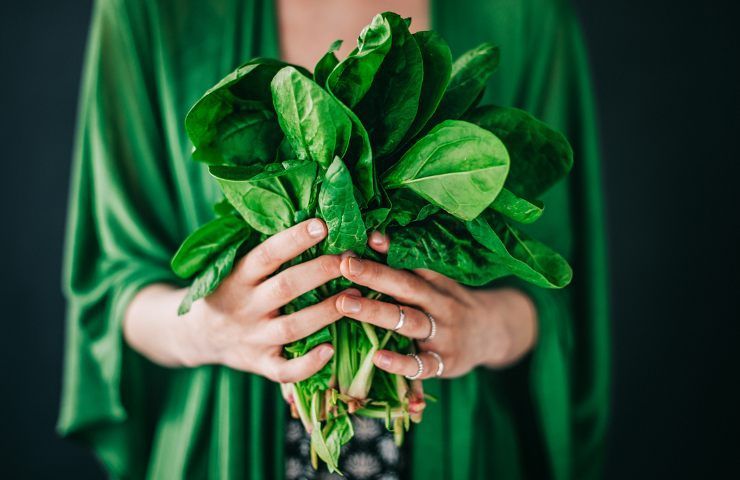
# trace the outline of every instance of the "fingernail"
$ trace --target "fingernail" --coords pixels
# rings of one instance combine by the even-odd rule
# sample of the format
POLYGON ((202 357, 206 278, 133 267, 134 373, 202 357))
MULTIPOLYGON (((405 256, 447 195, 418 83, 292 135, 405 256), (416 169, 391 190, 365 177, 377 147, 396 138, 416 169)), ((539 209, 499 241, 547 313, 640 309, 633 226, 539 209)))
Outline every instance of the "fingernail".
POLYGON ((344 252, 340 255, 341 259, 352 257, 357 257, 356 253, 350 250, 344 252))
POLYGON ((361 309, 361 302, 357 299, 349 295, 345 295, 342 300, 341 305, 342 311, 348 313, 358 313, 361 309))
POLYGON ((308 232, 311 237, 318 238, 323 236, 325 231, 323 223, 320 221, 315 219, 310 221, 307 228, 308 232))
POLYGON ((328 345, 327 345, 320 347, 319 353, 319 357, 322 361, 325 360, 329 359, 333 355, 334 351, 332 347, 328 345))
POLYGON ((370 242, 374 245, 375 245, 379 246, 384 244, 385 242, 385 237, 381 232, 377 231, 373 231, 370 236, 370 242))
POLYGON ((389 355, 385 353, 381 352, 377 352, 375 356, 375 361, 376 365, 382 368, 386 368, 390 367, 391 363, 391 359, 389 355))
POLYGON ((349 273, 352 275, 360 275, 364 268, 362 261, 354 257, 350 257, 348 261, 349 273))

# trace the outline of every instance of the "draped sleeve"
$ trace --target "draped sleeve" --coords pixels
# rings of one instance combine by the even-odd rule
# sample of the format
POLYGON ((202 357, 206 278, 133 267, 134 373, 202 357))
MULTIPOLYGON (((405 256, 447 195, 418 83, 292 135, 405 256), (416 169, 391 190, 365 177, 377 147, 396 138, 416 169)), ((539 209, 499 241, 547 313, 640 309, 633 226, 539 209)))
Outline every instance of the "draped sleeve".
POLYGON ((510 278, 496 283, 500 286, 514 286, 525 291, 535 303, 539 319, 538 341, 532 352, 514 366, 501 370, 479 368, 464 377, 442 381, 425 381, 425 389, 440 399, 426 409, 424 421, 414 429, 414 478, 431 478, 441 471, 441 477, 457 479, 516 478, 599 478, 603 461, 608 413, 609 377, 607 273, 597 129, 592 87, 580 25, 570 4, 562 0, 529 0, 520 2, 473 0, 466 2, 435 2, 433 24, 451 44, 454 57, 486 40, 501 46, 501 65, 488 86, 485 102, 518 107, 529 111, 566 135, 574 149, 574 170, 544 195, 545 213, 539 221, 522 229, 564 255, 574 268, 573 283, 563 290, 545 290, 510 278))
POLYGON ((143 472, 130 471, 129 465, 145 465, 149 449, 145 418, 157 409, 157 388, 167 375, 127 348, 122 338, 121 322, 128 304, 138 290, 154 281, 177 282, 169 268, 169 259, 183 229, 177 222, 177 216, 162 146, 161 129, 153 108, 153 98, 156 94, 151 81, 148 38, 142 9, 133 2, 100 1, 95 4, 82 81, 68 213, 63 282, 68 304, 63 390, 58 430, 62 435, 73 437, 92 447, 111 474, 120 477, 143 477, 143 472))

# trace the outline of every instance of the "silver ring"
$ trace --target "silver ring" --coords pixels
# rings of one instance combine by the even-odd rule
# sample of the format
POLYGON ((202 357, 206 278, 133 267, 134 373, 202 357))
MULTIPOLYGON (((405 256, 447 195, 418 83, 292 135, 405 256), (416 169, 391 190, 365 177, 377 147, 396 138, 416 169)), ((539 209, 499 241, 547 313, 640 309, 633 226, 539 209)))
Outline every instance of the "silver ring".
POLYGON ((430 341, 436 336, 437 330, 436 322, 432 315, 427 312, 424 312, 428 318, 430 322, 430 332, 428 336, 421 341, 424 342, 428 342, 430 341))
POLYGON ((435 377, 439 377, 443 374, 445 366, 443 361, 440 355, 436 352, 429 350, 425 352, 431 355, 436 359, 438 363, 437 370, 435 374, 435 377))
POLYGON ((399 317, 398 321, 396 325, 393 329, 393 331, 397 331, 401 329, 404 325, 406 317, 405 313, 402 306, 398 305, 399 313, 399 317))
POLYGON ((408 379, 411 380, 415 380, 417 379, 423 374, 424 370, 424 366, 423 362, 420 357, 420 356, 414 353, 410 353, 407 355, 412 357, 416 360, 418 367, 417 373, 411 376, 404 376, 408 379))

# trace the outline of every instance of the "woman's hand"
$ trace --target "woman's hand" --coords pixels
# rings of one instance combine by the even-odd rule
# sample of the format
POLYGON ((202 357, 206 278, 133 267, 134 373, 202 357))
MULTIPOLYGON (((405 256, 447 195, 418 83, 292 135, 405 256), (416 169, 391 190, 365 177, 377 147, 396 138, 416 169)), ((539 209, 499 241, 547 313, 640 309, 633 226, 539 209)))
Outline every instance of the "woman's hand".
MULTIPOLYGON (((288 360, 281 355, 283 345, 304 338, 344 316, 336 308, 338 295, 289 315, 280 315, 280 308, 297 297, 339 276, 340 256, 325 255, 291 267, 274 274, 279 268, 325 238, 326 226, 321 220, 313 219, 301 223, 271 237, 253 249, 236 264, 231 274, 211 295, 194 303, 192 309, 185 317, 175 318, 168 335, 161 335, 145 325, 147 316, 151 320, 160 312, 176 312, 176 306, 157 301, 146 296, 157 295, 157 285, 153 291, 142 290, 129 307, 124 330, 128 343, 157 362, 170 365, 197 366, 207 364, 222 364, 238 370, 255 373, 280 383, 300 381, 319 371, 334 354, 331 344, 319 345, 302 357, 288 360), (152 336, 170 336, 173 340, 169 351, 165 346, 152 345, 152 336)), ((176 289, 177 294, 170 292, 178 303, 185 291, 176 289)), ((345 292, 359 294, 355 289, 345 292)))
MULTIPOLYGON (((406 318, 398 333, 417 340, 424 369, 419 379, 435 376, 439 367, 436 357, 428 352, 437 352, 444 364, 443 378, 461 376, 477 366, 502 367, 511 364, 531 349, 536 339, 537 321, 535 307, 527 296, 515 289, 483 290, 469 289, 442 275, 428 270, 401 271, 370 260, 347 257, 341 260, 340 271, 347 279, 392 297, 402 306, 406 318), (431 335, 432 322, 427 315, 432 316, 436 325, 435 336, 428 341, 422 341, 431 335)), ((355 292, 345 292, 336 299, 336 308, 346 316, 387 329, 393 329, 400 321, 399 305, 361 297, 355 292)), ((373 359, 375 366, 389 372, 410 376, 416 375, 419 368, 414 357, 380 349, 373 359)), ((370 237, 369 245, 380 253, 386 253, 390 244, 387 238, 376 232, 370 237)))

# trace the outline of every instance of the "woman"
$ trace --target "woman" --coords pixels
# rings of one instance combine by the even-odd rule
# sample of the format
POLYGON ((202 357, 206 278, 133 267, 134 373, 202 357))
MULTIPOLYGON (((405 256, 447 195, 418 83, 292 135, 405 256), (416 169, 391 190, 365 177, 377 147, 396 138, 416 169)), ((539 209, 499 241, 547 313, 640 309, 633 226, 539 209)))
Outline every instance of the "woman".
MULTIPOLYGON (((279 478, 285 476, 285 405, 274 382, 295 382, 320 369, 333 355, 330 345, 320 345, 304 357, 288 361, 280 356, 281 346, 344 316, 389 328, 398 322, 398 307, 363 298, 351 290, 286 318, 277 314, 279 307, 302 292, 340 276, 389 294, 405 305, 409 321, 400 332, 416 340, 430 335, 429 312, 437 321, 436 337, 421 348, 437 353, 444 364, 443 380, 434 378, 439 366, 437 356, 423 352, 425 391, 440 399, 425 410, 423 423, 413 426, 409 445, 399 452, 408 470, 384 472, 421 478, 589 478, 599 475, 605 429, 607 381, 605 274, 593 109, 581 36, 570 8, 558 0, 496 1, 310 1, 226 0, 218 2, 100 1, 95 6, 84 77, 67 238, 65 285, 70 307, 60 432, 91 445, 112 476, 123 478, 279 478), (280 57, 309 66, 335 37, 344 37, 348 49, 361 26, 382 9, 412 16, 417 30, 430 23, 450 43, 454 56, 484 40, 501 45, 503 61, 486 94, 495 103, 523 107, 565 133, 574 145, 576 165, 570 177, 546 194, 547 212, 531 231, 569 258, 576 272, 573 284, 563 291, 545 291, 507 280, 475 292, 433 272, 403 272, 349 255, 319 258, 274 274, 280 265, 323 239, 327 227, 318 220, 309 220, 271 238, 247 255, 215 294, 197 303, 185 318, 175 314, 184 290, 169 268, 169 259, 187 233, 211 218, 210 206, 220 195, 204 168, 189 158, 190 147, 182 126, 186 110, 209 86, 246 59, 256 56, 280 57)), ((376 367, 408 376, 417 373, 416 360, 382 351, 373 359, 376 367)), ((371 235, 371 247, 383 253, 392 239, 371 235)))

